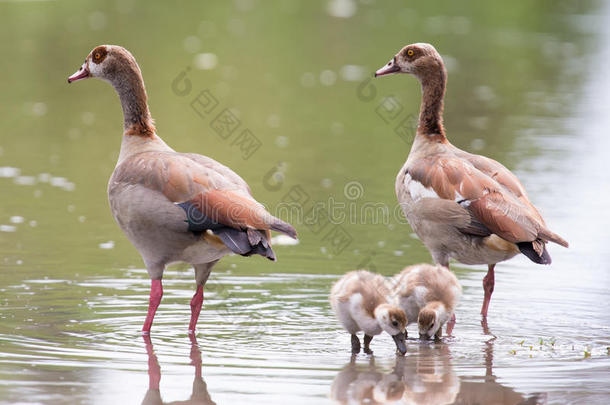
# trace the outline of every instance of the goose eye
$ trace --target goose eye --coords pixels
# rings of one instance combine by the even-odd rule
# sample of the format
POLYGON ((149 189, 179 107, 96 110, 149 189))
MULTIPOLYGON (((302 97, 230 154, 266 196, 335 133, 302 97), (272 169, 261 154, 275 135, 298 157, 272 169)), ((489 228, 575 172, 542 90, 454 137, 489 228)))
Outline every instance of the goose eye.
POLYGON ((410 48, 407 52, 408 57, 409 56, 413 56, 414 55, 414 51, 411 49, 410 48))

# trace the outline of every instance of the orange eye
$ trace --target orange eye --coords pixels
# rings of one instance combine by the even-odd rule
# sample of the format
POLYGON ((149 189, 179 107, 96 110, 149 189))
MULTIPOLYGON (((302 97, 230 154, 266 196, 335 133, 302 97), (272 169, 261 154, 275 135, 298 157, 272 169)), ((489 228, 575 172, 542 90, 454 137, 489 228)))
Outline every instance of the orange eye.
POLYGON ((407 52, 408 57, 409 56, 413 56, 414 55, 414 51, 411 49, 410 48, 407 52))
POLYGON ((101 55, 98 51, 97 53, 95 53, 94 57, 97 61, 98 60, 101 58, 101 55))

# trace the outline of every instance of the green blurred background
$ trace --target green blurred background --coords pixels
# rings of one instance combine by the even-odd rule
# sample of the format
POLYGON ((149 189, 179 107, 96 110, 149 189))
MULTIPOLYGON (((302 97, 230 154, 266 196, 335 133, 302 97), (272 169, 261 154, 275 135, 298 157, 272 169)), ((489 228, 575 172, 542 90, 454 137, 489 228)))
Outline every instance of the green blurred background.
MULTIPOLYGON (((256 198, 272 210, 293 185, 301 185, 314 201, 328 202, 329 196, 360 208, 367 202, 383 202, 394 212, 394 176, 409 152, 409 144, 393 132, 398 121, 418 113, 420 95, 417 80, 404 76, 365 81, 403 45, 421 41, 433 43, 448 63, 449 77, 445 119, 449 137, 455 145, 490 156, 514 169, 524 155, 537 155, 535 146, 522 140, 531 134, 531 117, 549 122, 541 131, 558 131, 553 119, 564 114, 568 104, 548 97, 552 92, 576 93, 583 73, 565 66, 596 46, 584 28, 566 17, 595 9, 593 2, 550 1, 505 3, 483 2, 437 2, 263 1, 241 0, 233 2, 92 2, 64 1, 0 2, 2 91, 0 125, 0 165, 18 168, 28 186, 17 185, 9 178, 1 179, 3 223, 16 214, 27 221, 14 233, 0 233, 5 269, 20 269, 10 277, 56 265, 61 272, 102 272, 106 269, 140 264, 139 256, 112 221, 106 198, 106 184, 116 162, 122 130, 121 108, 114 90, 104 82, 94 80, 68 85, 65 78, 77 69, 90 50, 101 43, 119 44, 132 51, 141 65, 159 135, 176 150, 203 153, 229 166, 248 181, 256 198), (215 134, 190 106, 193 97, 208 88, 224 107, 231 108, 263 144, 248 160, 243 159, 238 148, 215 134), (188 66, 193 89, 191 95, 180 97, 172 91, 171 82, 188 66), (389 95, 403 108, 396 120, 386 124, 377 111, 389 95), (265 188, 263 178, 280 162, 284 181, 279 191, 265 188), (362 186, 363 195, 355 200, 346 199, 343 187, 354 180, 362 186), (39 180, 42 173, 67 178, 67 190, 39 180), (359 85, 376 92, 370 101, 358 96, 359 85), (114 250, 102 250, 98 244, 115 240, 114 250), (36 227, 26 226, 33 219, 36 227)), ((352 268, 367 258, 366 251, 375 251, 392 270, 405 263, 427 260, 427 252, 408 236, 407 227, 393 233, 395 218, 391 224, 344 224, 353 241, 334 261, 307 261, 302 259, 325 255, 323 237, 298 224, 302 244, 280 249, 280 265, 285 270, 336 272, 352 268), (408 248, 408 259, 391 254, 408 248)), ((265 261, 229 259, 262 272, 275 267, 265 261)))
MULTIPOLYGON (((281 216, 295 225, 301 239, 299 245, 276 245, 277 264, 259 258, 225 257, 215 268, 217 287, 201 316, 205 334, 212 391, 234 404, 244 373, 262 393, 273 391, 264 382, 293 369, 309 370, 310 376, 277 385, 306 403, 309 387, 317 398, 325 397, 348 339, 333 320, 325 298, 334 276, 362 266, 389 275, 409 264, 430 261, 430 255, 397 213, 393 179, 407 156, 420 101, 419 82, 410 76, 371 77, 406 43, 431 42, 444 58, 449 74, 444 118, 449 139, 455 146, 494 158, 517 172, 554 229, 576 244, 572 251, 550 248, 558 266, 551 277, 522 258, 500 265, 503 286, 494 295, 500 358, 504 374, 522 390, 555 389, 558 396, 572 377, 591 386, 574 394, 608 392, 600 375, 583 365, 580 377, 574 377, 570 360, 582 357, 582 349, 602 358, 607 350, 607 312, 594 312, 608 296, 604 185, 602 159, 588 167, 586 155, 600 156, 595 149, 580 149, 581 139, 603 139, 602 130, 589 137, 588 127, 601 128, 606 108, 602 89, 591 97, 591 77, 603 71, 598 52, 607 48, 607 12, 602 1, 461 2, 346 0, 247 0, 192 2, 130 1, 0 1, 0 276, 0 339, 3 343, 0 399, 20 400, 25 389, 59 401, 94 402, 70 385, 53 385, 58 378, 117 391, 124 380, 146 383, 144 349, 132 340, 142 322, 148 295, 148 281, 139 255, 112 220, 105 190, 118 156, 122 132, 122 111, 114 90, 105 82, 89 80, 68 85, 67 79, 97 44, 118 44, 132 51, 141 67, 158 133, 175 150, 205 154, 232 168, 248 182, 256 198, 276 214, 295 186, 309 197, 306 209, 317 203, 326 210, 343 202, 347 219, 317 232, 301 218, 281 216), (550 367, 548 363, 525 363, 505 353, 521 350, 517 343, 542 336, 565 336, 564 351, 556 355, 562 368, 547 381, 559 381, 559 388, 531 378, 550 367), (225 141, 210 128, 212 117, 200 118, 190 104, 205 89, 220 102, 216 111, 228 107, 241 121, 238 131, 225 141), (254 313, 254 323, 280 325, 273 335, 261 335, 250 348, 252 336, 233 326, 254 313), (234 142, 237 132, 247 128, 261 141, 261 147, 246 160, 234 142), (184 71, 192 87, 188 95, 177 94, 172 84, 184 71), (334 246, 328 233, 339 228, 350 243, 334 246), (390 216, 375 220, 365 214, 380 208, 386 207, 390 216), (584 324, 573 328, 572 310, 582 315, 584 324), (302 358, 290 351, 302 345, 309 350, 302 358), (529 296, 539 298, 537 311, 531 311, 529 296), (404 120, 406 136, 400 137, 395 129, 404 120), (588 172, 567 171, 567 161, 588 172)), ((156 325, 165 354, 187 344, 185 323, 192 286, 192 269, 179 265, 166 276, 166 294, 156 325)), ((488 366, 476 344, 481 337, 478 313, 481 275, 466 267, 453 266, 465 287, 460 340, 451 346, 460 360, 488 366)), ((188 365, 185 354, 165 362, 188 365)), ((125 399, 121 392, 101 398, 119 399, 125 399)), ((170 368, 177 379, 187 373, 170 368)), ((179 394, 177 382, 167 384, 179 394)))

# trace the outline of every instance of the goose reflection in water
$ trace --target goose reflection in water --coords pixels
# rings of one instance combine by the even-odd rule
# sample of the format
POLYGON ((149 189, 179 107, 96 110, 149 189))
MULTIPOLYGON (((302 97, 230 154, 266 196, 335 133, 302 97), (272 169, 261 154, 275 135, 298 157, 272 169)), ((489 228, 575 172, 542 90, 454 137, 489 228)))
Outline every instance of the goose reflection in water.
POLYGON ((202 363, 201 352, 194 334, 189 334, 191 345, 190 360, 195 370, 191 396, 189 399, 181 401, 163 402, 160 391, 161 369, 149 335, 142 335, 146 345, 148 360, 149 387, 142 402, 142 405, 202 405, 217 405, 212 400, 207 389, 207 385, 203 379, 202 374, 202 363))
POLYGON ((357 364, 355 360, 357 356, 353 355, 349 363, 337 375, 332 384, 330 397, 340 404, 364 404, 391 403, 401 401, 405 388, 405 384, 400 378, 399 374, 394 371, 390 373, 384 373, 377 369, 374 356, 370 356, 369 365, 357 364))
POLYGON ((485 359, 485 376, 458 376, 453 368, 449 346, 443 343, 419 343, 409 346, 407 357, 397 356, 393 367, 389 373, 376 366, 374 357, 371 356, 367 364, 359 364, 355 362, 356 357, 352 356, 351 360, 337 375, 332 383, 330 396, 337 404, 387 404, 430 405, 529 405, 546 404, 546 394, 534 394, 527 396, 517 392, 512 388, 498 383, 493 372, 493 347, 495 336, 486 342, 483 350, 485 359))

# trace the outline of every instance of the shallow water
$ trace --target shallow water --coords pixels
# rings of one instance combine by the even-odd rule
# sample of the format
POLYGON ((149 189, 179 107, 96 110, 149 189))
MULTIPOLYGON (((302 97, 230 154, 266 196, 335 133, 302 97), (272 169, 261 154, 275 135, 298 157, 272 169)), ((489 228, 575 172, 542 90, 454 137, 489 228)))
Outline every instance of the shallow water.
POLYGON ((243 2, 177 8, 161 4, 49 2, 0 2, 1 71, 5 72, 0 115, 0 253, 0 403, 156 403, 190 400, 194 403, 231 403, 604 404, 610 402, 609 226, 610 176, 605 168, 610 80, 601 73, 610 61, 610 11, 604 3, 479 4, 466 6, 422 4, 407 10, 398 2, 243 2), (351 358, 348 334, 340 329, 326 300, 332 283, 348 270, 365 267, 390 276, 406 265, 429 260, 429 255, 401 218, 395 215, 394 176, 408 154, 410 132, 394 132, 400 122, 409 123, 419 104, 419 90, 414 78, 391 77, 369 82, 365 75, 382 65, 403 43, 425 40, 434 43, 448 62, 449 80, 445 120, 453 144, 500 160, 517 173, 551 228, 570 241, 570 249, 549 246, 554 263, 545 268, 520 257, 498 265, 488 324, 480 323, 483 266, 452 266, 464 288, 454 335, 438 343, 419 342, 412 327, 406 357, 397 357, 388 335, 374 338, 374 355, 351 358), (208 283, 197 335, 186 335, 194 273, 186 266, 171 267, 164 276, 164 295, 149 342, 138 333, 146 312, 150 282, 139 256, 112 221, 104 190, 118 154, 121 119, 117 98, 106 83, 89 81, 68 86, 65 81, 94 45, 120 42, 133 51, 141 64, 160 136, 177 149, 205 153, 232 167, 249 182, 257 199, 298 226, 299 245, 277 245, 278 264, 255 258, 227 257, 216 266, 208 283), (199 117, 190 104, 205 89, 219 101, 219 108, 231 108, 262 144, 250 155, 210 130, 211 117, 199 117), (284 203, 300 195, 302 212, 281 212, 284 203), (175 89, 185 76, 193 86, 185 96, 175 89), (318 202, 325 210, 308 222, 306 213, 318 202))

